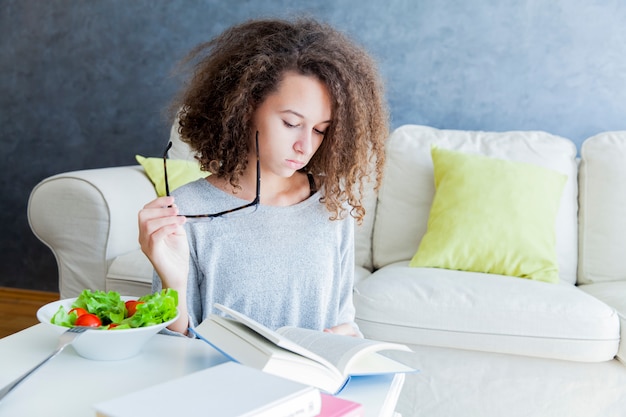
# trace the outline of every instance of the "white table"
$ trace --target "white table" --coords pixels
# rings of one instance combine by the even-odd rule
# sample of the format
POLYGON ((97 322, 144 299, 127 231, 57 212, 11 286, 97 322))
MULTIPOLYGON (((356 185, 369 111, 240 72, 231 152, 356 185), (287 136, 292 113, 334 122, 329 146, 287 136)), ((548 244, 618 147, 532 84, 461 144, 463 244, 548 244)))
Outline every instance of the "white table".
MULTIPOLYGON (((84 417, 95 416, 93 404, 225 362, 226 358, 202 341, 158 334, 151 339, 140 354, 130 359, 119 361, 93 361, 80 357, 71 346, 47 363, 0 402, 0 417, 44 416, 49 417, 84 417)), ((59 335, 43 324, 39 324, 0 340, 0 387, 4 386, 32 367, 55 349, 59 335)), ((393 376, 355 378, 339 396, 364 404, 367 417, 384 417, 393 416, 395 407, 404 379, 403 373, 393 376)))

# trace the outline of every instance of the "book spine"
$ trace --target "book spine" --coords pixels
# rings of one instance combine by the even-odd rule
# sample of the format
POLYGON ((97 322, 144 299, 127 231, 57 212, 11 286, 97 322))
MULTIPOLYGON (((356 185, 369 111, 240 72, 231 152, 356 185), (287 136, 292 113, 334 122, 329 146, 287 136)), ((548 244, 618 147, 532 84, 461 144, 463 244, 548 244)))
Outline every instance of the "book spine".
POLYGON ((191 328, 188 328, 188 332, 189 331, 194 334, 197 338, 205 342, 211 346, 213 348, 222 354, 230 360, 236 363, 241 363, 238 361, 233 357, 210 341, 191 328))
POLYGON ((315 417, 319 415, 321 408, 321 398, 319 390, 315 389, 307 391, 306 395, 299 395, 277 404, 269 404, 265 410, 254 413, 254 417, 315 417))

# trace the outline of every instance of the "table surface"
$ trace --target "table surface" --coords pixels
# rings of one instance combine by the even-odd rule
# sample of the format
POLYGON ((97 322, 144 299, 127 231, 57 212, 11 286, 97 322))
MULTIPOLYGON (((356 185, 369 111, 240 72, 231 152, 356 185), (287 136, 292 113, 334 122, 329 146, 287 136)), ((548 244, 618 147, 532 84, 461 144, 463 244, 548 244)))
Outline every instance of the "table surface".
MULTIPOLYGON (((70 346, 38 370, 0 402, 0 417, 17 416, 75 417, 96 416, 92 404, 104 401, 225 362, 226 358, 206 343, 200 340, 157 334, 146 345, 139 355, 122 361, 94 361, 83 358, 70 346)), ((38 363, 55 349, 58 339, 58 333, 48 326, 38 324, 0 340, 0 388, 5 386, 38 363)), ((359 377, 352 380, 339 396, 364 404, 366 417, 382 417, 393 416, 399 393, 404 382, 404 374, 370 377, 359 377)))

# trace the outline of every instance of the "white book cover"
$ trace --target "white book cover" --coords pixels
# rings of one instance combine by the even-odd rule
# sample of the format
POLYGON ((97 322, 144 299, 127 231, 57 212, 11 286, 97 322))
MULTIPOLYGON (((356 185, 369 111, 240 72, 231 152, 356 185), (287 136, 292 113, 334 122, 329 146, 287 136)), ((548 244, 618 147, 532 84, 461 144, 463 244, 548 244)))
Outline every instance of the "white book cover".
POLYGON ((136 417, 141 416, 162 417, 201 415, 228 417, 290 417, 295 416, 302 417, 317 416, 321 408, 321 396, 318 389, 266 373, 259 370, 232 362, 228 362, 198 372, 100 403, 94 405, 97 417, 136 417))

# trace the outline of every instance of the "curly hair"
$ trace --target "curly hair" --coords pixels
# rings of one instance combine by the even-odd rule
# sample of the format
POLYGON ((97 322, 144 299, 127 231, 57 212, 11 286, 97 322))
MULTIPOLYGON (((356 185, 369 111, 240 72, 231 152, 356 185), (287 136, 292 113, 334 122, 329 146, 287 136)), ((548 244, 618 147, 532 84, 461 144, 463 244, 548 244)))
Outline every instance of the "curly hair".
POLYGON ((182 67, 192 71, 188 84, 172 104, 172 110, 178 119, 180 139, 191 146, 203 169, 228 180, 234 187, 238 187, 240 177, 247 165, 248 139, 251 135, 253 114, 266 97, 277 90, 280 82, 287 71, 315 77, 327 86, 331 99, 332 122, 326 131, 321 146, 303 169, 317 176, 325 192, 321 200, 332 214, 331 219, 343 218, 347 210, 360 224, 365 214, 363 204, 364 182, 374 176, 374 185, 376 189, 380 186, 385 158, 384 143, 388 135, 388 115, 384 96, 383 85, 374 62, 367 52, 339 31, 326 24, 310 19, 301 18, 293 21, 274 19, 251 20, 232 27, 214 39, 195 47, 182 62, 182 67))

